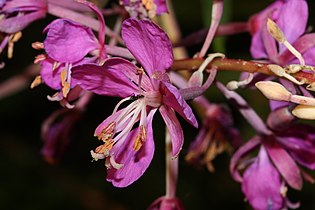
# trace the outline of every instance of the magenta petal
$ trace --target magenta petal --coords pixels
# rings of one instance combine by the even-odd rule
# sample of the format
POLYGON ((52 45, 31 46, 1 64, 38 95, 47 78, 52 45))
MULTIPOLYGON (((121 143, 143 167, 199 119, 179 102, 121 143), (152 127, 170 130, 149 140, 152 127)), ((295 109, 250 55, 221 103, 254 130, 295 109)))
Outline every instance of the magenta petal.
POLYGON ((177 88, 167 82, 161 82, 161 90, 160 90, 163 95, 163 104, 164 104, 172 108, 177 112, 187 121, 192 125, 195 127, 198 127, 198 123, 190 107, 183 98, 177 88))
POLYGON ((116 162, 124 166, 120 169, 111 168, 107 170, 107 181, 111 182, 116 187, 127 187, 141 177, 148 167, 153 157, 155 148, 154 147, 154 143, 152 125, 152 120, 155 113, 156 109, 150 112, 147 118, 146 131, 147 137, 140 150, 136 151, 133 148, 134 140, 138 133, 139 129, 137 128, 131 131, 127 137, 124 141, 124 143, 117 148, 112 147, 115 152, 114 157, 116 162))
POLYGON ((172 65, 173 61, 173 56, 172 45, 169 39, 164 31, 158 26, 152 22, 147 20, 138 20, 131 18, 123 21, 122 32, 122 36, 124 40, 127 47, 137 60, 144 68, 151 78, 155 70, 156 71, 164 71, 172 65))
MULTIPOLYGON (((46 59, 40 63, 42 67, 41 70, 40 74, 42 78, 44 83, 48 86, 52 88, 52 89, 59 90, 62 88, 61 85, 61 80, 60 75, 61 71, 65 68, 65 64, 60 64, 57 68, 53 70, 53 65, 55 61, 50 58, 48 58, 46 59)), ((90 58, 88 59, 84 59, 78 62, 74 63, 73 62, 73 66, 80 65, 88 63, 93 63, 94 61, 95 60, 90 58)), ((77 83, 75 79, 73 78, 71 78, 71 88, 73 88, 76 84, 77 83)))
POLYGON ((308 126, 309 125, 304 125, 300 124, 302 125, 295 125, 285 131, 282 137, 277 137, 277 139, 289 152, 294 159, 295 160, 300 164, 314 171, 315 167, 315 136, 314 127, 308 126))
POLYGON ((178 120, 174 111, 168 107, 164 105, 160 107, 159 110, 163 118, 169 132, 172 144, 172 155, 173 157, 177 157, 182 148, 184 141, 184 137, 182 128, 178 120))
MULTIPOLYGON (((302 0, 290 0, 292 1, 287 1, 281 8, 280 14, 278 19, 276 22, 281 30, 282 30, 285 36, 289 43, 293 44, 305 31, 308 17, 308 6, 306 1, 302 0)), ((286 46, 280 45, 280 52, 284 51, 285 47, 286 46)))
POLYGON ((269 59, 275 61, 276 63, 276 58, 278 54, 278 50, 277 48, 276 41, 269 33, 267 29, 267 24, 266 26, 267 20, 266 18, 266 22, 264 26, 261 30, 262 38, 263 43, 269 59))
POLYGON ((236 151, 232 157, 230 164, 230 172, 232 176, 236 181, 241 182, 242 182, 243 179, 239 173, 238 169, 237 167, 240 160, 242 158, 247 154, 257 147, 260 143, 260 138, 259 136, 255 136, 247 142, 236 151))
POLYGON ((91 91, 97 94, 109 96, 115 96, 124 98, 130 96, 139 91, 136 85, 130 81, 130 79, 126 76, 127 72, 135 72, 137 68, 136 66, 127 60, 119 59, 119 63, 115 58, 109 59, 101 66, 94 65, 90 64, 74 67, 72 71, 72 77, 76 79, 78 84, 84 89, 91 91))
MULTIPOLYGON (((308 59, 306 55, 310 49, 314 49, 315 43, 315 33, 310 33, 312 34, 306 34, 301 37, 293 43, 293 45, 303 56, 305 60, 310 60, 305 62, 308 65, 313 65, 315 64, 315 60, 309 59, 308 59)), ((289 50, 285 50, 278 58, 280 62, 284 64, 293 63, 292 61, 296 59, 296 58, 289 50)))
MULTIPOLYGON (((270 36, 266 30, 266 23, 267 17, 273 18, 271 17, 275 16, 271 14, 278 12, 278 10, 282 7, 283 3, 282 1, 275 1, 274 3, 270 5, 265 9, 250 18, 249 23, 250 29, 253 35, 251 43, 250 50, 252 57, 256 59, 263 58, 268 58, 267 50, 268 50, 270 46, 266 46, 266 42, 270 42, 270 38, 272 39, 271 37, 265 38, 263 37, 267 35, 270 36)), ((272 44, 273 51, 275 51, 275 40, 272 44)))
POLYGON ((1 8, 5 5, 7 0, 0 0, 0 8, 1 8))
POLYGON ((245 170, 243 177, 242 190, 252 207, 257 210, 265 210, 269 209, 278 210, 283 208, 284 204, 284 199, 280 193, 281 183, 280 176, 278 172, 275 167, 271 163, 265 150, 262 145, 258 156, 254 163, 245 170))
POLYGON ((44 42, 45 51, 50 57, 57 61, 67 63, 73 63, 82 59, 90 52, 98 48, 98 42, 95 37, 91 29, 89 28, 67 19, 57 19, 48 25, 44 30, 44 32, 47 32, 47 36, 44 42))
POLYGON ((0 31, 3 32, 10 34, 18 32, 22 30, 28 26, 28 25, 36 20, 40 19, 45 17, 46 13, 46 11, 41 10, 39 11, 33 12, 25 15, 8 18, 2 19, 0 22, 0 31))
POLYGON ((59 160, 63 155, 69 144, 71 139, 71 135, 74 130, 75 125, 83 113, 75 109, 59 109, 50 115, 43 123, 41 129, 41 137, 44 142, 44 144, 41 150, 41 153, 47 161, 51 163, 55 163, 59 161, 59 160))
POLYGON ((303 54, 304 60, 305 58, 305 62, 307 65, 311 65, 314 66, 315 64, 315 47, 313 47, 307 51, 303 54))
POLYGON ((3 9, 4 10, 11 12, 11 11, 15 11, 20 10, 27 11, 39 9, 43 9, 47 8, 47 0, 7 0, 3 9))
POLYGON ((264 58, 268 58, 267 53, 265 49, 264 44, 262 40, 261 33, 257 33, 255 34, 254 34, 251 41, 250 52, 252 57, 256 59, 264 58))
POLYGON ((274 141, 274 139, 270 139, 272 140, 268 142, 263 142, 266 144, 264 144, 267 150, 270 157, 282 176, 288 184, 290 186, 294 189, 299 190, 302 188, 302 179, 299 168, 291 157, 279 144, 274 141))
POLYGON ((157 7, 156 10, 156 14, 159 15, 164 12, 168 12, 167 3, 166 5, 166 0, 154 0, 154 4, 155 3, 157 7))
POLYGON ((48 58, 41 62, 41 66, 42 66, 40 74, 42 78, 44 83, 53 89, 57 90, 61 89, 61 83, 60 74, 62 70, 64 67, 63 65, 53 70, 53 65, 54 61, 52 59, 48 58))

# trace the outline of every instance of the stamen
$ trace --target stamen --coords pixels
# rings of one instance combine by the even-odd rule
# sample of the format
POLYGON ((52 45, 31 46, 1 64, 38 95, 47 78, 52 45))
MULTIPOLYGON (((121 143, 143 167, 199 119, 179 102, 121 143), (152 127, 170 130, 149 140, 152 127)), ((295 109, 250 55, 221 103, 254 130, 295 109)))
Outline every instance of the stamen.
POLYGON ((102 130, 100 134, 97 135, 98 139, 98 140, 107 141, 109 139, 113 138, 114 134, 115 134, 116 122, 112 122, 110 123, 102 130))
POLYGON ((94 161, 96 161, 100 159, 105 159, 106 158, 104 154, 95 153, 92 149, 90 152, 90 153, 94 161))
POLYGON ((48 100, 53 101, 60 101, 62 98, 59 92, 55 93, 54 95, 50 96, 48 94, 47 98, 48 100))
POLYGON ((302 56, 300 52, 299 52, 289 43, 281 30, 274 21, 269 18, 267 20, 267 27, 268 31, 274 39, 275 39, 280 43, 284 44, 291 53, 297 57, 300 63, 300 64, 304 66, 305 64, 304 58, 302 56))
POLYGON ((47 58, 46 55, 42 54, 38 55, 37 55, 34 60, 35 65, 36 64, 40 62, 41 61, 45 60, 47 58))
POLYGON ((294 83, 298 85, 300 85, 304 84, 304 81, 301 81, 301 82, 297 80, 292 76, 290 74, 286 73, 285 68, 284 70, 281 66, 277 65, 271 64, 267 66, 269 70, 273 72, 275 74, 280 77, 283 77, 294 83))
POLYGON ((54 62, 52 68, 53 71, 58 68, 61 64, 60 62, 54 62))
POLYGON ((110 156, 109 159, 110 163, 113 167, 114 168, 118 170, 122 168, 123 166, 123 164, 120 164, 116 162, 113 156, 110 156))
POLYGON ((128 120, 134 113, 135 109, 136 109, 139 102, 138 100, 136 101, 135 101, 128 105, 123 111, 115 120, 119 125, 118 125, 117 124, 117 129, 119 129, 119 126, 120 124, 124 124, 124 122, 128 120))
POLYGON ((136 151, 137 151, 142 147, 143 143, 146 139, 146 130, 144 126, 142 124, 139 128, 139 131, 134 141, 133 149, 136 151))
POLYGON ((32 48, 37 49, 35 50, 40 50, 44 49, 44 44, 41 42, 35 42, 33 43, 32 44, 32 48))
POLYGON ((121 132, 114 138, 114 142, 116 142, 120 144, 118 141, 120 140, 118 139, 120 139, 126 135, 128 135, 128 134, 131 130, 133 126, 136 122, 140 112, 142 110, 142 106, 139 106, 133 111, 134 113, 130 121, 129 122, 121 132))
POLYGON ((139 74, 138 86, 139 94, 142 93, 141 85, 142 81, 142 77, 144 73, 144 72, 143 68, 138 68, 137 71, 138 76, 139 74))
POLYGON ((10 60, 13 56, 14 43, 18 41, 22 36, 22 33, 20 32, 18 32, 10 36, 8 46, 8 57, 10 60))
POLYGON ((38 77, 37 75, 31 84, 30 88, 33 89, 35 87, 36 87, 42 83, 42 78, 39 74, 38 77))
POLYGON ((122 103, 126 101, 131 100, 132 97, 128 97, 126 98, 125 98, 118 102, 113 111, 112 114, 116 113, 119 107, 122 103))

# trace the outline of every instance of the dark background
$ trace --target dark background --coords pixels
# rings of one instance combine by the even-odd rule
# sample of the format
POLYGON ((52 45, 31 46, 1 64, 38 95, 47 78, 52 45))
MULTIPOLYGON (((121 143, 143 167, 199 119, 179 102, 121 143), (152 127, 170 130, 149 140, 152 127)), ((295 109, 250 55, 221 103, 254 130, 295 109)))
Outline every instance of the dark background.
MULTIPOLYGON (((159 115, 155 115, 154 124, 156 147, 154 159, 146 173, 139 180, 129 187, 121 189, 115 188, 105 180, 106 171, 102 161, 92 162, 89 151, 99 144, 93 136, 95 127, 110 114, 118 100, 99 96, 94 97, 82 119, 75 130, 72 142, 59 165, 50 165, 44 161, 40 153, 42 142, 40 135, 40 127, 43 120, 59 107, 58 103, 48 101, 45 96, 55 93, 43 85, 32 90, 28 89, 17 93, 0 101, 0 209, 28 209, 32 210, 41 209, 53 210, 58 209, 94 210, 117 209, 127 209, 131 210, 146 209, 155 199, 164 194, 164 138, 157 134, 164 133, 163 121, 159 115)), ((187 209, 218 209, 222 210, 235 209, 251 209, 244 199, 239 184, 233 181, 228 170, 230 155, 226 154, 220 155, 214 162, 217 171, 213 174, 204 169, 198 170, 186 164, 183 158, 187 151, 189 143, 198 132, 182 120, 185 134, 185 145, 179 160, 180 166, 180 172, 178 188, 178 196, 183 202, 187 209)), ((23 31, 23 37, 15 46, 14 59, 8 60, 2 55, 2 60, 6 61, 6 68, 0 71, 0 81, 4 81, 12 76, 20 73, 34 58, 39 53, 30 47, 33 41, 42 41, 45 37, 40 33, 47 23, 46 19, 36 22, 23 31)), ((205 1, 196 1, 183 0, 174 2, 175 11, 184 36, 207 25, 206 17, 210 15, 211 8, 201 7, 205 1)), ((262 9, 273 1, 257 1, 247 0, 237 1, 227 0, 224 21, 246 21, 250 15, 262 9)), ((226 53, 227 57, 250 59, 248 51, 251 37, 247 34, 242 34, 217 41, 215 46, 226 53)), ((293 201, 301 201, 303 210, 315 209, 315 196, 314 185, 305 183, 302 192, 294 192, 290 189, 289 196, 293 201)), ((265 99, 258 100, 255 92, 245 90, 246 97, 252 106, 265 117, 267 112, 265 99)), ((245 140, 254 133, 239 115, 235 112, 236 124, 243 132, 245 140)), ((207 94, 213 102, 221 102, 225 99, 212 87, 207 94)), ((224 81, 237 78, 237 74, 220 73, 219 78, 224 81)), ((190 56, 196 53, 201 46, 189 47, 190 56)), ((310 14, 310 25, 314 25, 314 14, 310 14)), ((310 12, 315 11, 313 2, 310 6, 310 12)), ((49 15, 48 20, 53 20, 49 15)))

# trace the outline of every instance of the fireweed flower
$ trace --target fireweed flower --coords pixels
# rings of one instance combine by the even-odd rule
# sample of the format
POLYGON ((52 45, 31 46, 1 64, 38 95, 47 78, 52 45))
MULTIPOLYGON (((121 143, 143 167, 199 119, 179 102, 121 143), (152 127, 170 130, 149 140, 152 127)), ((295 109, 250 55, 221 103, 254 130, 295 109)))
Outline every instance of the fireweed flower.
POLYGON ((48 8, 46 0, 8 0, 0 2, 0 31, 5 35, 1 42, 0 49, 0 53, 8 44, 8 57, 11 58, 13 53, 13 48, 14 42, 18 41, 21 36, 21 31, 31 23, 39 19, 44 18, 47 12, 48 8))
POLYGON ((198 167, 206 165, 209 171, 214 172, 214 167, 212 163, 216 156, 220 154, 226 150, 231 152, 232 148, 236 148, 239 147, 241 138, 238 130, 233 127, 234 123, 230 111, 227 107, 221 105, 215 104, 211 104, 207 101, 205 118, 202 124, 202 126, 195 139, 190 145, 188 154, 186 156, 186 161, 198 167))
MULTIPOLYGON (((56 94, 48 99, 55 101, 60 101, 68 107, 72 107, 66 102, 78 98, 80 93, 78 86, 74 92, 72 90, 76 85, 76 81, 71 76, 73 67, 87 63, 95 63, 102 64, 107 56, 105 49, 105 22, 102 15, 95 5, 88 3, 86 4, 95 12, 99 19, 100 25, 98 36, 98 38, 96 38, 91 29, 68 19, 58 19, 49 24, 44 30, 47 36, 43 43, 34 43, 33 48, 40 49, 44 48, 46 53, 45 55, 39 55, 35 60, 35 62, 40 62, 42 67, 41 72, 41 78, 43 82, 53 89, 58 90, 56 94), (72 97, 68 97, 69 92, 72 91, 72 97)), ((36 79, 34 83, 38 83, 36 79)))
POLYGON ((120 4, 124 6, 126 10, 130 15, 132 17, 148 18, 152 18, 156 16, 156 15, 160 15, 165 12, 168 12, 167 6, 165 0, 120 0, 120 4))
POLYGON ((41 153, 46 161, 52 164, 59 162, 59 161, 65 152, 70 142, 72 132, 76 124, 82 115, 82 110, 78 109, 69 109, 63 108, 56 111, 49 116, 43 123, 41 129, 41 136, 44 144, 41 150, 41 153))
POLYGON ((143 68, 139 68, 131 62, 120 58, 110 58, 106 60, 102 66, 88 64, 76 67, 73 72, 73 77, 77 80, 79 85, 84 89, 89 90, 97 94, 120 97, 124 98, 117 105, 112 115, 105 119, 95 130, 95 136, 104 143, 91 152, 93 159, 105 159, 105 164, 107 168, 107 180, 117 187, 126 187, 138 179, 145 171, 149 165, 153 157, 154 149, 154 144, 152 126, 153 115, 159 110, 165 122, 171 136, 172 146, 172 154, 175 158, 179 153, 183 144, 183 132, 179 122, 175 114, 175 110, 178 113, 194 126, 197 127, 197 122, 191 109, 182 97, 177 89, 170 83, 166 70, 172 65, 173 61, 172 45, 164 31, 152 22, 144 20, 129 19, 123 22, 122 29, 122 35, 127 47, 143 68), (118 110, 119 106, 126 101, 132 101, 129 105, 122 109, 118 110))
POLYGON ((227 90, 225 86, 220 83, 216 84, 226 97, 235 101, 242 114, 258 133, 236 151, 231 160, 230 169, 232 175, 235 180, 242 183, 242 190, 251 205, 256 209, 282 209, 286 207, 294 208, 295 206, 286 199, 287 185, 296 190, 301 190, 302 186, 302 174, 307 180, 311 180, 309 175, 300 168, 298 164, 314 171, 315 155, 314 128, 308 125, 295 123, 296 118, 291 113, 288 107, 277 108, 270 113, 265 124, 261 119, 236 92, 227 90), (247 155, 257 149, 259 147, 259 153, 256 158, 250 159, 247 155), (240 175, 239 170, 246 168, 242 176, 240 175))

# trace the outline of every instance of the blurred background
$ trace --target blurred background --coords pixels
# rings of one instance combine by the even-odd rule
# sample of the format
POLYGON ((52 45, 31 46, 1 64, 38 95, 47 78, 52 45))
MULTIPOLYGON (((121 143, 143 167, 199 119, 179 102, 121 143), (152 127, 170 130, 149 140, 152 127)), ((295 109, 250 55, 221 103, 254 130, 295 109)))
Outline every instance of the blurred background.
MULTIPOLYGON (((89 210, 134 210, 145 209, 157 198, 164 194, 165 177, 164 148, 164 137, 158 134, 164 133, 164 125, 160 116, 156 115, 154 121, 154 128, 156 147, 154 158, 148 170, 138 181, 126 188, 115 188, 105 180, 106 172, 103 161, 91 162, 90 150, 98 146, 98 141, 93 136, 95 127, 111 113, 118 99, 95 96, 89 105, 81 120, 77 125, 70 144, 62 159, 58 164, 53 165, 46 163, 40 153, 43 143, 40 136, 40 130, 41 124, 52 112, 60 107, 58 103, 47 101, 46 96, 55 92, 42 85, 31 90, 29 88, 0 100, 0 209, 17 209, 30 210, 43 209, 47 210, 64 209, 89 210)), ((221 155, 214 161, 215 173, 211 173, 205 168, 198 170, 184 162, 184 156, 187 152, 189 144, 197 133, 195 129, 182 120, 185 134, 185 144, 179 160, 180 170, 178 189, 178 196, 188 210, 211 210, 251 209, 244 199, 240 185, 232 180, 228 170, 230 155, 226 153, 221 155)), ((38 52, 30 47, 32 42, 45 40, 41 30, 54 18, 48 16, 45 20, 37 21, 23 31, 23 37, 15 46, 14 59, 8 60, 3 54, 0 59, 6 61, 6 68, 0 71, 0 81, 2 82, 9 78, 22 72, 31 63, 38 52)), ((211 13, 211 2, 206 0, 194 1, 184 0, 173 1, 176 15, 184 36, 208 26, 211 13)), ((267 0, 261 1, 244 0, 240 1, 226 0, 225 5, 223 22, 236 21, 247 21, 249 16, 259 11, 272 2, 267 0)), ((229 37, 216 39, 212 50, 225 53, 227 57, 249 59, 250 36, 246 33, 229 37)), ((315 186, 305 182, 302 192, 295 192, 289 191, 289 198, 293 201, 300 201, 302 205, 301 210, 315 210, 315 186)), ((266 104, 266 100, 251 91, 243 91, 251 105, 265 118, 268 111, 262 104, 266 104)), ((236 124, 241 131, 244 139, 248 139, 254 133, 238 113, 234 113, 236 124)), ((212 87, 207 93, 212 102, 224 102, 222 95, 212 87)), ((236 79, 238 75, 234 73, 220 72, 218 76, 222 82, 236 79)), ((310 1, 310 25, 314 27, 314 3, 310 1)), ((187 48, 191 57, 201 48, 201 44, 187 48)), ((108 20, 109 26, 112 21, 108 20)))

